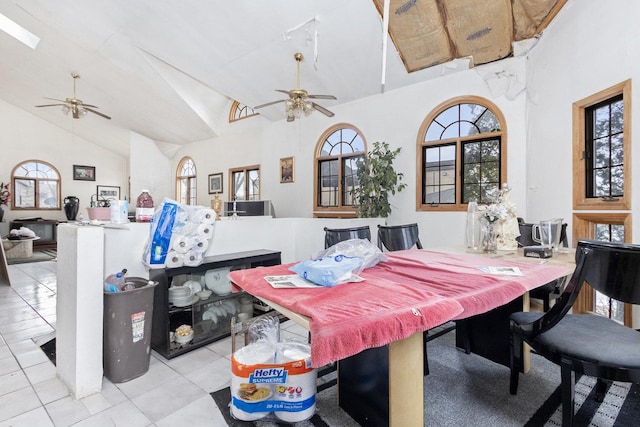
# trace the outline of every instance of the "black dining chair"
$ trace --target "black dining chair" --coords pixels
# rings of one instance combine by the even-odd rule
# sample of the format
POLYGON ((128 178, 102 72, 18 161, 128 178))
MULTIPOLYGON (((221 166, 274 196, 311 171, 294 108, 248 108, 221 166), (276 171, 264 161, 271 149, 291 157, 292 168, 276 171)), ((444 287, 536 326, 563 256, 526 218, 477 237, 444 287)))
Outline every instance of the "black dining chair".
POLYGON ((371 241, 371 236, 370 227, 368 226, 362 226, 347 228, 332 228, 324 227, 325 235, 325 249, 326 249, 342 241, 359 238, 360 239, 366 239, 371 241))
POLYGON ((419 229, 417 223, 403 225, 389 226, 378 225, 377 240, 377 246, 382 251, 385 249, 389 251, 393 251, 410 249, 415 246, 419 249, 423 248, 419 238, 419 229))
MULTIPOLYGON (((560 288, 565 280, 559 279, 543 285, 530 291, 529 296, 536 299, 542 300, 543 304, 543 311, 547 311, 550 309, 551 301, 559 297, 560 293, 560 288)), ((529 246, 536 246, 541 244, 533 240, 532 233, 532 228, 534 224, 522 222, 520 217, 519 220, 519 227, 520 235, 516 239, 520 247, 529 246)), ((560 240, 561 245, 566 248, 569 246, 566 230, 567 224, 563 222, 561 231, 560 240)))
POLYGON ((579 240, 576 251, 576 268, 556 304, 547 313, 531 312, 516 312, 511 315, 510 326, 510 370, 510 393, 516 395, 519 375, 523 368, 523 343, 527 343, 539 354, 561 367, 562 426, 571 426, 573 421, 574 403, 574 373, 597 377, 596 391, 600 398, 606 386, 605 380, 640 383, 640 333, 604 316, 593 314, 568 314, 584 283, 608 297, 625 303, 640 304, 640 245, 604 242, 591 240, 579 240))

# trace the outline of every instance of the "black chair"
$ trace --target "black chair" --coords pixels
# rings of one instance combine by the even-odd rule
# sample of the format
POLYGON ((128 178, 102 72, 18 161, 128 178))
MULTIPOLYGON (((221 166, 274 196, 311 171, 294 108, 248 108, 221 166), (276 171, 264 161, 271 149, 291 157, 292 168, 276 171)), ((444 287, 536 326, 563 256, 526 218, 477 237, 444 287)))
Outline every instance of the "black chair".
MULTIPOLYGON (((529 292, 530 297, 544 301, 543 302, 543 309, 546 313, 550 308, 551 300, 558 298, 560 294, 560 288, 564 281, 563 279, 559 279, 546 284, 534 289, 529 292)), ((534 224, 524 223, 520 217, 519 219, 519 226, 520 236, 517 237, 518 245, 522 247, 527 246, 536 246, 541 244, 533 240, 532 235, 532 228, 534 224)), ((567 224, 563 222, 560 237, 560 242, 564 248, 568 247, 568 240, 566 232, 567 224)))
POLYGON ((324 227, 325 235, 325 249, 326 249, 342 241, 358 238, 361 239, 366 239, 371 241, 371 234, 369 226, 362 226, 356 227, 335 229, 324 227))
POLYGON ((382 252, 385 248, 389 251, 393 251, 410 249, 415 246, 419 249, 423 248, 419 238, 419 231, 417 222, 416 223, 401 225, 393 226, 386 226, 378 225, 377 240, 377 246, 382 252))
POLYGON ((594 314, 567 314, 571 308, 585 282, 602 294, 619 301, 632 304, 640 304, 640 245, 635 245, 585 240, 579 240, 576 251, 576 268, 562 294, 554 306, 547 313, 525 312, 512 313, 510 323, 511 367, 510 388, 511 395, 517 393, 519 373, 523 366, 522 360, 523 342, 527 343, 539 354, 561 367, 561 390, 563 410, 563 426, 572 426, 574 405, 574 372, 598 378, 596 389, 601 398, 606 385, 605 380, 640 383, 640 333, 613 320, 594 314))

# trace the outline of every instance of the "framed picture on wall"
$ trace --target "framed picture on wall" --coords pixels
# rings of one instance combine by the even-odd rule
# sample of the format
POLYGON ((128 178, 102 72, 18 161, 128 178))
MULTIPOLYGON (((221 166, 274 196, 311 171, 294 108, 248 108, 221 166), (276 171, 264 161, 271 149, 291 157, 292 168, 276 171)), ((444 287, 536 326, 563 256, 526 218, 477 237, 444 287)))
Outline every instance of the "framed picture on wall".
POLYGON ((290 183, 294 182, 294 157, 280 158, 280 183, 290 183))
POLYGON ((105 200, 120 200, 120 186, 105 186, 97 185, 97 197, 98 201, 105 200))
POLYGON ((73 179, 76 180, 95 181, 95 167, 91 166, 73 165, 73 179))
POLYGON ((208 175, 208 190, 209 194, 218 194, 223 192, 223 173, 217 173, 208 175))

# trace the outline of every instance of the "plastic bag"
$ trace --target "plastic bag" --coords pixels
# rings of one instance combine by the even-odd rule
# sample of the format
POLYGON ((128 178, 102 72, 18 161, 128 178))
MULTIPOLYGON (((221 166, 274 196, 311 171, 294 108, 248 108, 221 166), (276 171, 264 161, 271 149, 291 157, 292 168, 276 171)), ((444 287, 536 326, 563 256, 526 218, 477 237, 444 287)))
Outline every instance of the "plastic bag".
POLYGON ((323 258, 303 261, 291 267, 290 270, 296 273, 301 277, 316 284, 329 287, 350 281, 354 271, 360 268, 363 261, 362 258, 346 256, 342 254, 332 256, 328 256, 323 258))
POLYGON ((365 269, 374 266, 380 262, 387 261, 386 255, 376 246, 366 239, 350 239, 338 243, 335 245, 320 252, 315 258, 322 258, 342 254, 351 257, 358 257, 362 259, 361 265, 352 272, 357 275, 365 269))

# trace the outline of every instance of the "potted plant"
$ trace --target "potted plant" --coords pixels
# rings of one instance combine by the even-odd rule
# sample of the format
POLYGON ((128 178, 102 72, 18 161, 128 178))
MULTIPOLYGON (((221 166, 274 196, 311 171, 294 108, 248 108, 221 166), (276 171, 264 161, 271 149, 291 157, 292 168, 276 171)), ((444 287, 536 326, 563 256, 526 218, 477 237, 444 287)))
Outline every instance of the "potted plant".
POLYGON ((357 213, 359 217, 388 217, 391 212, 391 206, 389 202, 389 193, 393 195, 405 188, 406 184, 401 182, 404 174, 396 172, 393 166, 393 161, 402 149, 391 150, 386 142, 375 141, 372 149, 358 164, 357 172, 358 186, 351 190, 351 194, 359 206, 357 213))

